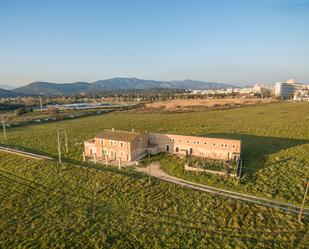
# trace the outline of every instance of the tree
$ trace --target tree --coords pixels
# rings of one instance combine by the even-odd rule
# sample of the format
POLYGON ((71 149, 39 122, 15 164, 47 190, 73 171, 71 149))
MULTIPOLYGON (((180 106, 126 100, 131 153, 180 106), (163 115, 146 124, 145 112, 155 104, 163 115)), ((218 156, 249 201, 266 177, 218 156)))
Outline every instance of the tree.
POLYGON ((16 109, 15 113, 19 116, 20 116, 27 113, 27 109, 22 107, 23 108, 20 108, 16 109))
POLYGON ((55 115, 59 113, 60 112, 58 107, 53 106, 49 106, 47 109, 48 114, 53 115, 55 115))

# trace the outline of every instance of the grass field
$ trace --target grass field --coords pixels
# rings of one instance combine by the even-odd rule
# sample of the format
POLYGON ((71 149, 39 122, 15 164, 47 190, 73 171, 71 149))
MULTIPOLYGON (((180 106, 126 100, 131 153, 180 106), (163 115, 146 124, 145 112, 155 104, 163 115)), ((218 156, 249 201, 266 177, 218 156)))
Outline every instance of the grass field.
POLYGON ((154 179, 150 186, 147 177, 128 170, 119 170, 102 166, 102 170, 77 168, 65 163, 61 165, 57 163, 48 161, 37 161, 7 154, 0 152, 0 215, 1 219, 0 228, 0 248, 163 248, 297 248, 308 248, 309 242, 304 235, 308 232, 308 222, 298 223, 295 215, 288 214, 274 209, 245 204, 241 202, 212 196, 212 195, 186 189, 154 179))
MULTIPOLYGON (((197 112, 173 113, 143 113, 121 112, 54 123, 8 129, 8 141, 0 140, 1 143, 7 143, 13 146, 17 146, 56 156, 56 131, 57 127, 65 127, 68 131, 70 146, 70 153, 64 157, 76 160, 82 160, 83 141, 92 137, 102 129, 112 127, 123 130, 129 130, 133 128, 138 131, 166 132, 179 134, 208 136, 232 138, 238 138, 242 140, 242 153, 245 159, 244 174, 240 182, 232 179, 223 179, 219 177, 203 175, 203 182, 228 189, 234 189, 253 194, 300 204, 304 191, 306 180, 309 176, 309 103, 280 102, 278 103, 221 110, 209 110, 197 112)), ((173 163, 173 167, 177 167, 177 163, 173 163)))

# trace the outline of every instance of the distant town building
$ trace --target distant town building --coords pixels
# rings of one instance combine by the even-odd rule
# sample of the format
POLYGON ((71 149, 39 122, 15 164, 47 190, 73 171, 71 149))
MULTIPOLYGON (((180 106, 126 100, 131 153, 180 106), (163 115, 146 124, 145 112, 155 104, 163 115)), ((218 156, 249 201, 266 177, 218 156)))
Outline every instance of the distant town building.
POLYGON ((274 93, 276 97, 285 98, 289 98, 293 97, 295 92, 301 90, 303 85, 302 83, 297 83, 292 79, 291 79, 286 82, 277 82, 275 85, 274 89, 274 93))
POLYGON ((294 100, 297 101, 308 101, 309 103, 309 88, 304 88, 301 90, 299 90, 294 93, 294 100))
POLYGON ((256 93, 260 94, 262 96, 268 96, 268 97, 272 95, 273 95, 274 88, 273 90, 273 88, 268 86, 265 84, 255 84, 253 88, 253 91, 256 93))

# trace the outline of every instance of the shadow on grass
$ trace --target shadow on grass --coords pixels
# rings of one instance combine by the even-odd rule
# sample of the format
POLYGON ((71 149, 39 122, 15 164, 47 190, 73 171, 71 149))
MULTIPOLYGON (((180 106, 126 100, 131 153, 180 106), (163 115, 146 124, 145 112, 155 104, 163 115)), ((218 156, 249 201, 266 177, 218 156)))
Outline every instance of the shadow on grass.
MULTIPOLYGON (((91 168, 99 171, 112 173, 121 175, 129 177, 137 180, 145 178, 146 177, 142 174, 138 172, 134 171, 129 168, 123 167, 119 170, 117 166, 111 166, 113 165, 106 166, 103 164, 99 163, 95 164, 91 162, 84 162, 74 159, 70 158, 69 159, 65 153, 62 157, 62 161, 63 163, 67 163, 73 166, 81 168, 91 168)), ((47 153, 22 146, 17 146, 5 144, 0 144, 2 146, 14 149, 17 149, 26 152, 28 152, 39 155, 51 157, 54 161, 58 161, 58 157, 51 153, 47 153)))
MULTIPOLYGON (((309 140, 294 139, 274 137, 260 136, 236 133, 217 133, 213 134, 204 134, 201 136, 218 138, 235 139, 240 139, 242 143, 241 153, 244 158, 244 170, 248 169, 248 173, 253 173, 257 170, 267 165, 262 163, 265 157, 271 155, 280 151, 281 150, 288 149, 300 145, 309 143, 309 140)), ((282 159, 277 162, 288 161, 292 158, 285 157, 287 158, 282 159)))

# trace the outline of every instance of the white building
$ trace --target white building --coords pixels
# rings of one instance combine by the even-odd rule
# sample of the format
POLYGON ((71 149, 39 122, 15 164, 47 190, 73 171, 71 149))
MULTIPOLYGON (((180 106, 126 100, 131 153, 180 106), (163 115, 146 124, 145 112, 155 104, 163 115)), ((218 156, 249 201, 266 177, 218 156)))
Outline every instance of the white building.
POLYGON ((273 88, 268 86, 265 84, 255 84, 253 88, 254 92, 257 93, 261 94, 263 96, 268 95, 266 94, 272 95, 274 90, 273 88))
POLYGON ((309 101, 309 90, 308 88, 304 88, 301 90, 297 90, 294 94, 294 100, 297 101, 309 101))
POLYGON ((302 89, 302 83, 297 83, 292 79, 291 79, 286 82, 277 82, 275 85, 274 89, 274 93, 276 97, 287 98, 289 98, 294 95, 295 92, 302 89))

